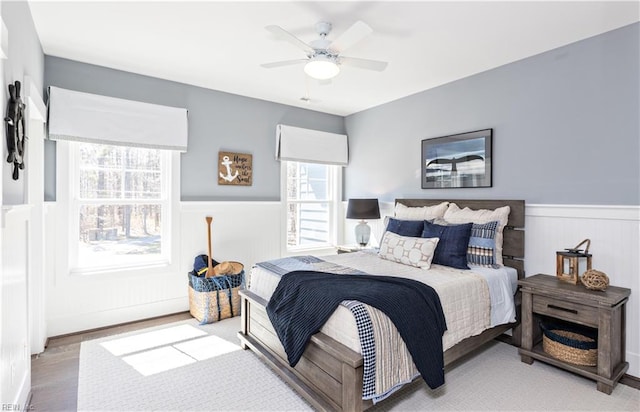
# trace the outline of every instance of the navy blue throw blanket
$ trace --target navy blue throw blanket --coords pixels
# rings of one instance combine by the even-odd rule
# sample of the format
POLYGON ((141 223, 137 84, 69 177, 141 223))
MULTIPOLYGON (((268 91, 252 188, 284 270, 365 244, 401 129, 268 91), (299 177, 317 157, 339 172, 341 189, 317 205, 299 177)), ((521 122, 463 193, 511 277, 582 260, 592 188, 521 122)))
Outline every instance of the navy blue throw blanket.
POLYGON ((415 280, 386 276, 334 274, 312 271, 294 271, 283 275, 266 308, 269 317, 287 354, 289 363, 292 367, 296 365, 312 335, 318 332, 340 303, 344 300, 356 300, 374 307, 385 313, 395 325, 406 345, 418 370, 427 384, 433 389, 444 383, 444 365, 442 345, 442 336, 447 328, 439 297, 433 288, 415 280))

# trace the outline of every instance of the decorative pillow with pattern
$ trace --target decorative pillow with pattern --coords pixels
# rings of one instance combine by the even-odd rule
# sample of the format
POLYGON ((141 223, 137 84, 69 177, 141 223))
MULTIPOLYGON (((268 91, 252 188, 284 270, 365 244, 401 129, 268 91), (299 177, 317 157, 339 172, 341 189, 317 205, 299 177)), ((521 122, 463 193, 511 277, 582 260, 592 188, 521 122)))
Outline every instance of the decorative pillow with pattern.
POLYGON ((496 246, 496 238, 499 222, 494 221, 484 224, 473 224, 471 230, 471 234, 467 251, 467 259, 469 264, 487 267, 499 268, 496 257, 497 253, 496 246))
POLYGON ((495 221, 498 222, 495 239, 495 262, 498 266, 503 264, 502 256, 503 230, 507 223, 510 210, 509 206, 500 207, 493 210, 479 209, 481 210, 473 210, 467 207, 461 210, 455 203, 450 203, 447 210, 444 215, 444 219, 449 223, 459 224, 464 223, 470 223, 483 224, 495 221))
POLYGON ((378 254, 381 258, 392 261, 425 269, 429 269, 434 255, 434 252, 439 240, 438 238, 431 238, 409 237, 401 236, 387 230, 383 236, 380 246, 378 254))
POLYGON ((394 213, 395 218, 403 220, 429 220, 437 218, 442 218, 447 210, 449 203, 447 202, 443 202, 435 206, 413 207, 409 207, 400 203, 396 203, 394 213))

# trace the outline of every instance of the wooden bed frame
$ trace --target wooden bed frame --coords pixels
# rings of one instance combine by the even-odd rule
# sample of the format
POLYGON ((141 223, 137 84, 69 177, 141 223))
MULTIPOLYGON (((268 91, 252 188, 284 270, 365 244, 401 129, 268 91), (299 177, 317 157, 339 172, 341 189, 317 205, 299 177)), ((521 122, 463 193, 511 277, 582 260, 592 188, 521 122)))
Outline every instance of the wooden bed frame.
MULTIPOLYGON (((322 333, 314 334, 302 357, 294 369, 289 366, 285 352, 271 324, 265 309, 268 302, 250 291, 241 291, 242 329, 238 334, 243 348, 250 348, 315 408, 319 410, 342 411, 362 411, 373 405, 372 401, 362 401, 363 369, 363 360, 361 355, 322 333)), ((504 265, 517 269, 519 279, 524 277, 524 202, 520 200, 444 200, 422 199, 397 199, 395 203, 401 203, 410 207, 435 205, 445 201, 455 202, 461 208, 468 207, 475 209, 493 209, 507 205, 511 208, 509 219, 504 231, 503 254, 504 265)), ((479 335, 465 339, 444 352, 445 367, 465 355, 508 330, 513 329, 513 339, 516 346, 520 343, 519 313, 519 292, 516 299, 518 322, 499 326, 486 330, 479 335)))

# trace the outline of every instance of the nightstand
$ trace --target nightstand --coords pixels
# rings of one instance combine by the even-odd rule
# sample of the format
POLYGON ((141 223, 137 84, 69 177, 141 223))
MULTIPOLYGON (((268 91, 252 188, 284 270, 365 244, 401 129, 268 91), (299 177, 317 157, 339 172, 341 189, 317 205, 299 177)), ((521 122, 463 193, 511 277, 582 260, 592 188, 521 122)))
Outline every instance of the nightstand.
POLYGON ((365 246, 363 247, 359 245, 338 245, 337 247, 336 245, 337 252, 338 254, 355 252, 369 250, 374 250, 375 248, 369 246, 365 246))
POLYGON ((555 276, 539 274, 519 280, 522 294, 522 345, 519 351, 522 362, 530 364, 536 359, 597 381, 597 390, 610 395, 615 385, 630 366, 625 360, 626 318, 625 314, 626 304, 630 295, 630 289, 610 286, 604 291, 590 291, 581 284, 575 285, 561 281, 555 276), (539 323, 541 317, 552 318, 597 329, 598 333, 597 343, 598 347, 597 363, 596 367, 574 365, 553 357, 543 351, 539 323))

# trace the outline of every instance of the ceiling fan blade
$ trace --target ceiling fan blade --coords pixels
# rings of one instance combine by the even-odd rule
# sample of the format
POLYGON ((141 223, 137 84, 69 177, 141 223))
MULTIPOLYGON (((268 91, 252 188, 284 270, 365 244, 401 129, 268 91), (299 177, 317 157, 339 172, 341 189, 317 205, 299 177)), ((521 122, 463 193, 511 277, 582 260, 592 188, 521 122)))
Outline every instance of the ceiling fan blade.
POLYGON ((297 59, 295 60, 291 60, 274 62, 270 63, 261 64, 260 66, 266 68, 274 68, 302 63, 307 61, 307 59, 297 59))
POLYGON ((337 38, 333 41, 328 48, 338 53, 340 53, 357 43, 367 36, 373 32, 373 29, 365 23, 361 21, 357 21, 337 38))
POLYGON ((302 49, 305 53, 310 54, 314 54, 314 49, 310 46, 293 35, 280 27, 276 25, 269 25, 264 28, 281 39, 289 42, 300 49, 302 49))
POLYGON ((383 71, 387 68, 388 62, 365 59, 350 57, 340 57, 340 63, 342 64, 360 68, 370 70, 379 71, 383 71))

